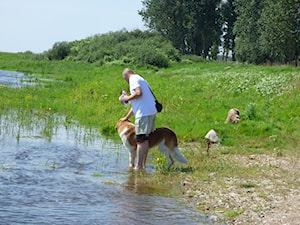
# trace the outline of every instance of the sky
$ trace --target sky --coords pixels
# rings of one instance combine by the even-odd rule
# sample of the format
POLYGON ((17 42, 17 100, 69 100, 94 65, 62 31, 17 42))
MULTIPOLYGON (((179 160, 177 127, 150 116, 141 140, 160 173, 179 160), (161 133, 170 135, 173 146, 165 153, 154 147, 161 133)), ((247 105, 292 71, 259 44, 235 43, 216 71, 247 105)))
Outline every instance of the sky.
POLYGON ((40 53, 49 50, 56 42, 80 40, 98 34, 102 34, 110 32, 118 31, 124 28, 130 31, 136 29, 146 30, 141 15, 138 15, 138 10, 143 9, 142 0, 0 0, 0 52, 21 52, 30 51, 36 53, 40 53))

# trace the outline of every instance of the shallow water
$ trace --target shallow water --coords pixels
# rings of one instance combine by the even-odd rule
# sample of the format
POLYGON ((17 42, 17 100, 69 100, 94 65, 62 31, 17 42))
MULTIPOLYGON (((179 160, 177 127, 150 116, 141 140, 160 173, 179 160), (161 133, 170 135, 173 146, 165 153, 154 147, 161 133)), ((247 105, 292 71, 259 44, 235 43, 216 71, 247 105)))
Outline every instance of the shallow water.
POLYGON ((14 71, 0 70, 0 84, 7 85, 13 87, 17 87, 32 86, 36 83, 32 82, 34 81, 34 79, 27 76, 23 73, 14 71))
POLYGON ((33 74, 28 74, 20 72, 14 71, 0 70, 0 86, 3 85, 8 86, 14 88, 20 88, 28 86, 33 86, 39 84, 44 85, 42 84, 46 84, 50 82, 62 82, 57 80, 41 78, 33 74))
MULTIPOLYGON (((120 143, 115 143, 100 136, 96 130, 82 128, 66 118, 49 114, 41 116, 38 112, 25 113, 10 111, 0 117, 0 224, 148 224, 213 224, 210 220, 195 210, 181 198, 159 196, 157 189, 140 182, 138 173, 128 171, 128 154, 120 143)), ((153 176, 150 166, 148 176, 153 176)))

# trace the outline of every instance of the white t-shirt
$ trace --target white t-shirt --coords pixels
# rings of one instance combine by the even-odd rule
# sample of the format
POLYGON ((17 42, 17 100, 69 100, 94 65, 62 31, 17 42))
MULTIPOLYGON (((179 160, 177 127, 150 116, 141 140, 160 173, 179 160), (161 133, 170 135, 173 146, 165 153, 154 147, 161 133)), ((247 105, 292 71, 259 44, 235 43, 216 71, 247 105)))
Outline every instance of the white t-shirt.
POLYGON ((138 118, 145 116, 153 115, 157 113, 157 111, 155 105, 155 100, 150 90, 150 86, 144 78, 137 74, 135 74, 131 76, 130 75, 129 82, 130 93, 133 94, 136 88, 139 87, 141 88, 142 94, 139 98, 132 100, 132 107, 135 117, 138 118))

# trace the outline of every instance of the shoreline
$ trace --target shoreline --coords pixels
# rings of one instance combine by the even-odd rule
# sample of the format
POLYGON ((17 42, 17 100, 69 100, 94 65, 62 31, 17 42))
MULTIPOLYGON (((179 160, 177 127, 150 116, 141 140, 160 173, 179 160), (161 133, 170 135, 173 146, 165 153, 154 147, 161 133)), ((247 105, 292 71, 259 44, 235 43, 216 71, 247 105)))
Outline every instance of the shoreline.
POLYGON ((284 156, 274 156, 266 154, 236 155, 230 154, 218 155, 221 147, 213 147, 211 154, 214 157, 223 157, 224 160, 236 165, 246 170, 255 170, 255 176, 250 176, 223 174, 218 174, 218 172, 214 172, 207 174, 207 179, 197 179, 197 176, 186 174, 182 183, 184 192, 183 195, 189 201, 199 210, 206 214, 211 215, 213 221, 228 224, 283 224, 296 225, 300 224, 300 188, 300 160, 296 155, 295 158, 284 156))

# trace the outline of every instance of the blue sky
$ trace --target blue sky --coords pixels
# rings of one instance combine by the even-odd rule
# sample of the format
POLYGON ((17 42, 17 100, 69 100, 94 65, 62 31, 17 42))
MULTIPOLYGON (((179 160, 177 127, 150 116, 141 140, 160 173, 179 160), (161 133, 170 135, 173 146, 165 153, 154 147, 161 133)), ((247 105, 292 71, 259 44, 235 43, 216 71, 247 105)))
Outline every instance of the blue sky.
POLYGON ((142 5, 141 0, 0 0, 0 52, 23 52, 28 50, 38 54, 51 48, 55 42, 79 40, 93 35, 107 33, 111 31, 118 31, 124 28, 128 30, 141 29, 146 29, 140 15, 138 15, 138 10, 142 10, 142 5))

